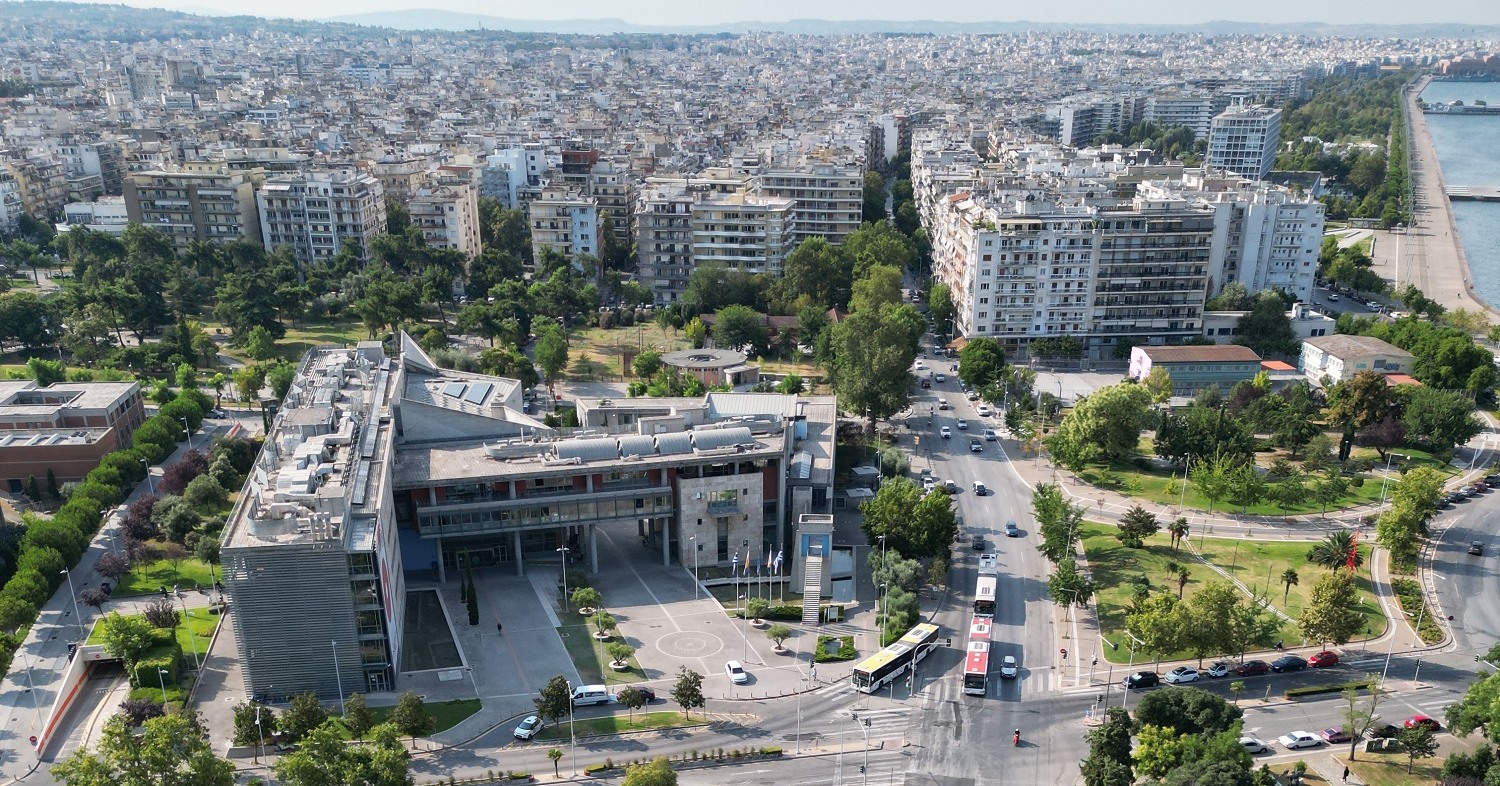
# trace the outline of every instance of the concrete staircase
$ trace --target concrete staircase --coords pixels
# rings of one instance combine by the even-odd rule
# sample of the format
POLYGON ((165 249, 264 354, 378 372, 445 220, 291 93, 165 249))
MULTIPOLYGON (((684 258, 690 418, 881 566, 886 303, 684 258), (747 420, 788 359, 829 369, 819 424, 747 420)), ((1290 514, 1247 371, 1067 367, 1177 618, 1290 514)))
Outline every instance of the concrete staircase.
POLYGON ((818 625, 821 621, 821 575, 824 569, 822 556, 808 555, 806 559, 806 565, 803 584, 803 607, 802 624, 807 625, 818 625))

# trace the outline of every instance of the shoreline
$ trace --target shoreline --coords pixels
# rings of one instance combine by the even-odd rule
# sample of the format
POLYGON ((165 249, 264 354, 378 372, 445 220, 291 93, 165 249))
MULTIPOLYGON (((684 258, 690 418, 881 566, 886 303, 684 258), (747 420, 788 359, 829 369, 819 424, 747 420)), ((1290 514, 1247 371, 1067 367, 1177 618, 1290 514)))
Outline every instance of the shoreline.
POLYGON ((1424 74, 1404 92, 1403 105, 1407 133, 1408 167, 1412 183, 1412 225, 1398 241, 1402 247, 1396 262, 1396 287, 1410 282, 1450 311, 1461 308, 1500 316, 1500 311, 1479 296, 1474 289, 1466 254, 1446 192, 1441 166, 1429 132, 1425 116, 1418 105, 1422 91, 1435 79, 1432 74, 1424 74))

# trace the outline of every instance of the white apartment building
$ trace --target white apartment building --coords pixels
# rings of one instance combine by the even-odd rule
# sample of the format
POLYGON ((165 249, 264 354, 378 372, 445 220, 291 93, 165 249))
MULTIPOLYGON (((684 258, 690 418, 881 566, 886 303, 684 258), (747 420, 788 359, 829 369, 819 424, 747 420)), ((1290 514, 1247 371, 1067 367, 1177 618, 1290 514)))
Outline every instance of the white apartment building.
POLYGON ((862 166, 817 162, 806 162, 791 166, 771 166, 757 174, 755 192, 762 196, 796 199, 796 228, 793 233, 797 241, 822 236, 834 245, 842 244, 847 236, 859 227, 862 219, 864 170, 862 166))
POLYGON ((78 202, 65 205, 63 228, 85 227, 93 231, 102 232, 118 236, 123 235, 129 223, 128 212, 124 197, 120 196, 104 196, 92 202, 78 202))
POLYGON ((712 195, 692 204, 692 251, 693 265, 709 262, 722 262, 729 268, 754 273, 766 273, 778 277, 782 272, 786 256, 796 244, 797 203, 794 199, 760 196, 742 192, 729 195, 712 195))
POLYGON ((1228 282, 1239 281, 1251 292, 1273 289, 1283 290, 1305 303, 1311 300, 1325 222, 1325 206, 1309 195, 1296 195, 1284 188, 1250 180, 1189 171, 1179 181, 1143 183, 1139 189, 1152 193, 1179 193, 1214 209, 1216 221, 1210 277, 1211 292, 1217 294, 1228 282))
POLYGON ((486 164, 481 171, 481 196, 496 198, 506 209, 513 209, 523 204, 522 194, 528 186, 539 186, 547 167, 546 157, 542 146, 537 143, 529 143, 519 147, 502 149, 486 157, 486 164))
POLYGON ((453 182, 444 185, 417 189, 410 198, 408 206, 412 224, 419 229, 429 247, 458 250, 470 261, 482 252, 477 205, 477 188, 466 183, 453 182))
POLYGON ((336 256, 345 244, 353 244, 362 260, 369 261, 369 240, 386 231, 386 215, 383 189, 378 179, 351 171, 317 172, 268 178, 257 195, 263 244, 270 251, 287 245, 301 264, 325 262, 336 256))
POLYGON ((654 183, 648 180, 648 185, 640 192, 636 209, 634 213, 638 282, 651 289, 658 304, 667 304, 677 301, 686 288, 693 266, 693 212, 694 196, 685 185, 676 182, 654 183))
POLYGON ((19 227, 20 216, 24 211, 20 187, 11 175, 4 170, 0 168, 0 234, 7 235, 16 231, 19 227))
POLYGON ((1215 112, 1215 99, 1208 95, 1185 93, 1161 93, 1149 96, 1146 100, 1143 120, 1163 126, 1186 126, 1192 130, 1196 138, 1200 139, 1208 135, 1215 112))
POLYGON ((125 181, 124 196, 130 221, 155 227, 171 238, 177 253, 186 253, 191 242, 197 240, 226 244, 243 239, 259 242, 261 238, 254 188, 256 173, 232 171, 205 166, 193 171, 150 171, 131 174, 125 181))
POLYGON ((1279 133, 1281 125, 1281 110, 1262 106, 1235 106, 1213 118, 1205 161, 1209 168, 1229 171, 1257 180, 1264 179, 1272 169, 1279 146, 1279 133))
POLYGON ((599 206, 597 200, 574 191, 549 188, 543 190, 541 197, 531 201, 528 206, 534 260, 540 258, 544 249, 550 249, 577 265, 579 255, 586 254, 598 257, 601 249, 599 230, 599 206))

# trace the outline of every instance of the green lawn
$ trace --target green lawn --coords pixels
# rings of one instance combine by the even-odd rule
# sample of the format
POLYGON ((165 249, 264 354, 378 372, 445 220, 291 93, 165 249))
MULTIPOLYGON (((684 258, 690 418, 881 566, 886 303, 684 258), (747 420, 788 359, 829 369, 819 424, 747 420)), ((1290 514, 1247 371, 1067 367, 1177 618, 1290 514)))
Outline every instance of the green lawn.
MULTIPOLYGON (((132 566, 131 571, 121 578, 114 589, 114 596, 120 597, 151 594, 159 594, 163 585, 170 590, 175 585, 184 592, 193 591, 195 587, 212 587, 209 564, 195 558, 186 558, 175 568, 166 560, 132 566)), ((214 568, 213 575, 218 576, 218 569, 214 568)))
MULTIPOLYGON (((1415 762, 1411 774, 1407 772, 1408 758, 1404 753, 1364 752, 1352 762, 1347 762, 1354 775, 1367 786, 1426 786, 1439 782, 1445 757, 1436 757, 1415 762)), ((1341 755, 1335 758, 1335 764, 1347 763, 1341 755)))
MULTIPOLYGON (((330 345, 347 346, 369 338, 367 329, 358 320, 338 320, 334 321, 316 321, 301 323, 295 326, 288 325, 285 336, 276 343, 276 356, 295 363, 311 347, 330 345)), ((226 343, 221 343, 218 348, 221 353, 246 362, 253 362, 245 353, 243 348, 231 347, 226 343)), ((212 335, 228 336, 231 331, 218 322, 203 321, 204 327, 212 335)))
MULTIPOLYGON (((584 684, 620 685, 643 682, 648 678, 634 657, 629 659, 630 669, 617 671, 606 667, 610 659, 604 649, 610 642, 598 642, 592 636, 596 628, 591 621, 581 621, 577 624, 560 626, 557 630, 584 684)), ((618 632, 611 641, 620 640, 618 632)))
MULTIPOLYGON (((1088 557, 1090 573, 1099 588, 1095 600, 1102 636, 1115 647, 1105 647, 1103 653, 1111 662, 1126 663, 1130 658, 1130 642, 1123 632, 1129 604, 1134 597, 1134 578, 1145 574, 1154 591, 1177 591, 1176 574, 1169 574, 1167 564, 1174 561, 1189 569, 1189 581, 1183 588, 1183 597, 1189 597, 1206 582, 1224 578, 1196 560, 1184 547, 1174 554, 1165 532, 1152 537, 1142 549, 1128 549, 1115 538, 1116 527, 1089 522, 1083 526, 1083 543, 1088 557)), ((1293 606, 1298 610, 1321 569, 1307 563, 1304 557, 1310 544, 1264 543, 1204 537, 1200 549, 1207 559, 1255 589, 1263 585, 1268 563, 1272 571, 1272 605, 1281 605, 1278 578, 1287 566, 1295 567, 1304 586, 1293 587, 1293 606)), ((1370 590, 1368 571, 1359 577, 1363 600, 1361 607, 1375 633, 1383 630, 1384 620, 1370 590)), ((1285 642, 1301 641, 1294 623, 1286 623, 1280 635, 1285 642)), ((1201 540, 1194 536, 1193 544, 1196 548, 1201 540)))
MULTIPOLYGON (((1182 501, 1188 509, 1205 510, 1209 509, 1209 501, 1200 494, 1194 484, 1189 482, 1185 498, 1182 494, 1182 474, 1180 470, 1174 473, 1157 470, 1143 471, 1130 462, 1118 462, 1110 466, 1092 466, 1077 474, 1084 482, 1097 487, 1114 491, 1161 505, 1176 506, 1182 501)), ((1340 508, 1378 502, 1381 496, 1381 482, 1377 479, 1365 478, 1362 486, 1350 489, 1348 494, 1335 505, 1329 505, 1330 512, 1340 508)), ((1274 503, 1266 502, 1250 506, 1246 512, 1250 515, 1276 516, 1321 513, 1323 507, 1313 500, 1310 495, 1306 503, 1284 511, 1274 503)), ((1240 508, 1230 505, 1225 499, 1212 506, 1215 511, 1241 512, 1240 508)))
MULTIPOLYGON (((629 713, 575 720, 573 726, 573 733, 579 736, 609 734, 684 726, 702 722, 701 712, 698 716, 685 718, 680 711, 657 711, 653 712, 636 712, 632 721, 629 713)), ((552 741, 569 739, 569 723, 564 720, 540 732, 536 739, 552 741)))
MULTIPOLYGON (((1209 538, 1199 550, 1206 559, 1224 569, 1259 594, 1267 596, 1274 605, 1295 619, 1309 601, 1313 585, 1327 570, 1307 562, 1306 555, 1312 543, 1260 542, 1245 540, 1221 540, 1209 538), (1288 567, 1298 573, 1298 584, 1288 590, 1279 579, 1288 567)), ((1361 601, 1359 608, 1372 635, 1378 635, 1385 629, 1386 621, 1374 594, 1370 573, 1371 549, 1361 545, 1360 552, 1364 561, 1357 573, 1356 582, 1361 601)), ((1300 632, 1284 629, 1284 640, 1289 643, 1301 640, 1300 632)))
MULTIPOLYGON (((434 733, 445 731, 479 711, 482 705, 480 699, 463 699, 443 702, 429 702, 425 704, 426 711, 434 720, 434 733)), ((395 708, 394 705, 368 707, 376 725, 387 721, 395 708)))
MULTIPOLYGON (((192 658, 193 642, 197 642, 197 646, 200 657, 206 653, 208 643, 220 619, 220 615, 211 613, 209 607, 189 608, 183 624, 176 629, 177 637, 183 651, 188 658, 192 658)), ((103 644, 102 626, 96 624, 87 639, 87 644, 103 644)), ((145 618, 141 615, 125 615, 145 618)), ((182 611, 179 604, 178 612, 182 611)))

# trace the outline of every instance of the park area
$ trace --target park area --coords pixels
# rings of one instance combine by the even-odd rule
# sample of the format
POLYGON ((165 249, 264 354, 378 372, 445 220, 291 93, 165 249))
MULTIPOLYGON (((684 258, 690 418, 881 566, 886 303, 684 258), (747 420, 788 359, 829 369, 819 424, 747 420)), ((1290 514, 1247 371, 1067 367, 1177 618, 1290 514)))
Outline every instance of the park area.
MULTIPOLYGON (((1089 572, 1097 587, 1095 601, 1102 636, 1108 644, 1103 654, 1110 663, 1131 663, 1131 641, 1123 631, 1138 588, 1144 582, 1153 594, 1170 592, 1188 600, 1209 581, 1226 581, 1210 564, 1225 571, 1275 608, 1293 618, 1283 622, 1277 637, 1289 644, 1303 642, 1295 620, 1308 601, 1314 582, 1327 570, 1306 560, 1313 543, 1237 540, 1192 536, 1190 545, 1181 545, 1174 552, 1162 534, 1148 540, 1142 548, 1128 548, 1116 538, 1117 527, 1089 522, 1082 527, 1082 541, 1087 556, 1089 572), (1288 569, 1298 573, 1298 582, 1288 587, 1282 580, 1288 569), (1182 570, 1186 569, 1186 580, 1181 582, 1182 570)), ((1368 565, 1361 567, 1356 576, 1360 613, 1366 620, 1362 637, 1382 634, 1386 623, 1372 590, 1368 565)), ((1186 650, 1162 655, 1161 660, 1184 659, 1192 656, 1186 650)), ((1134 662, 1144 662, 1153 657, 1136 652, 1134 662)), ((1361 546, 1361 553, 1368 557, 1368 549, 1361 546)))

